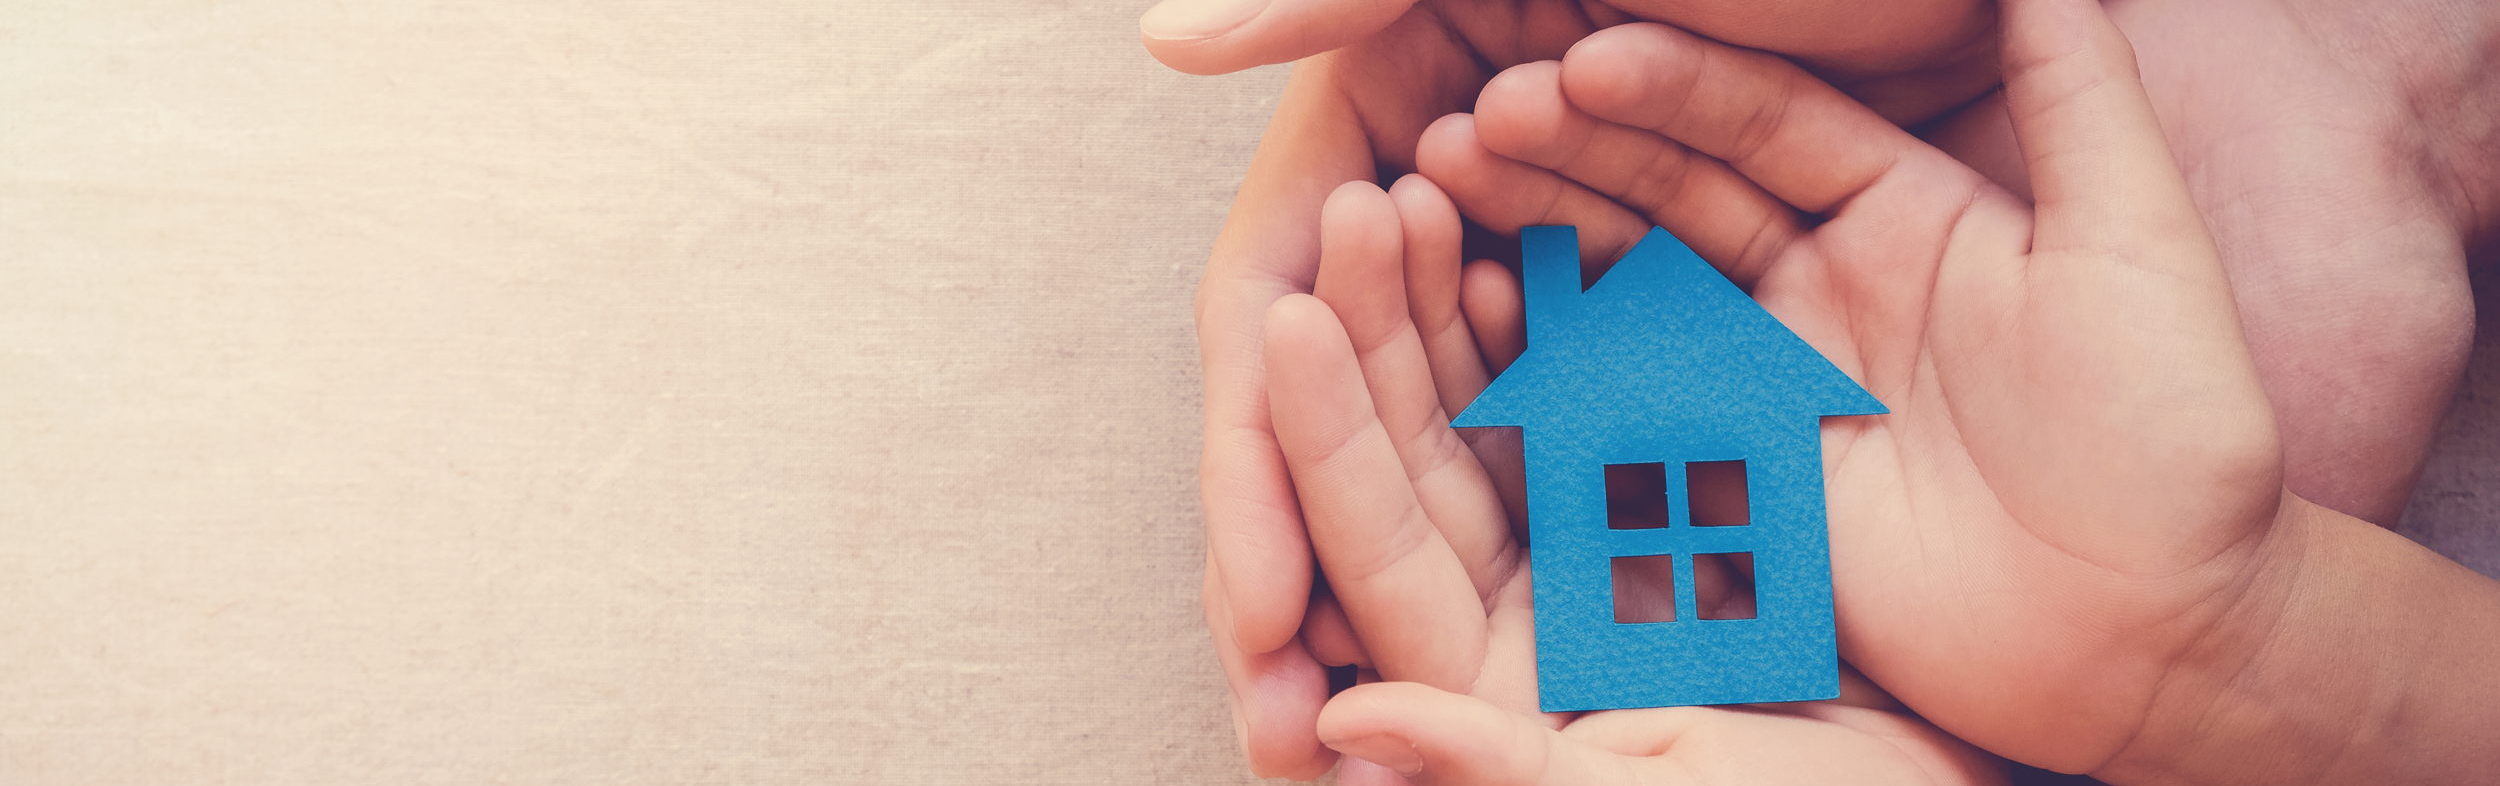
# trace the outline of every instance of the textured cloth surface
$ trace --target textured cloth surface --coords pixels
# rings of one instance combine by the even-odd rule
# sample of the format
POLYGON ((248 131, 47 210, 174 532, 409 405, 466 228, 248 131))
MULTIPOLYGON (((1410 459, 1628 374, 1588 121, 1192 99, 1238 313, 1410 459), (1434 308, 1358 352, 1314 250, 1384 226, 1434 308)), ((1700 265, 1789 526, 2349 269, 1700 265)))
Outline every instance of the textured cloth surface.
MULTIPOLYGON (((18 4, 0 28, 0 670, 0 783, 417 784, 1221 783, 1246 781, 1198 612, 1197 397, 1190 300, 1200 266, 1282 79, 1278 69, 1204 80, 1160 71, 1134 43, 1134 4, 913 1, 234 4, 111 1, 18 4)), ((2487 330, 2467 411, 2452 423, 2410 526, 2441 543, 2469 542, 2493 527, 2500 379, 2487 330)))

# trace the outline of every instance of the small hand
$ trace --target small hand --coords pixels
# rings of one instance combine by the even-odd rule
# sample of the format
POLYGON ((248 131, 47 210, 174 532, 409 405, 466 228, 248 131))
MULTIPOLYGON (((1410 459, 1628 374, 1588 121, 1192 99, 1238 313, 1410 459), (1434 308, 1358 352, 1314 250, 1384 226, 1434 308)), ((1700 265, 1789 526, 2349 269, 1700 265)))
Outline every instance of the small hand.
MULTIPOLYGON (((1333 601, 1314 616, 1344 624, 1314 627, 1313 645, 1323 658, 1361 663, 1392 682, 1356 687, 1331 701, 1318 719, 1318 735, 1334 748, 1391 771, 1453 784, 1826 784, 1989 784, 2003 781, 2003 765, 1898 709, 1854 679, 1846 700, 1737 709, 1681 708, 1572 714, 1537 713, 1529 573, 1523 544, 1515 538, 1494 481, 1517 468, 1488 470, 1448 426, 1447 411, 1481 391, 1489 374, 1518 351, 1512 341, 1479 342, 1476 337, 1514 334, 1515 310, 1482 312, 1473 325, 1462 319, 1458 216, 1444 195, 1428 181, 1409 176, 1386 193, 1367 183, 1347 184, 1330 196, 1323 213, 1317 297, 1288 295, 1269 309, 1265 341, 1273 419, 1333 601)), ((1476 299, 1490 304, 1514 298, 1489 262, 1475 266, 1476 299)), ((1340 782, 1395 779, 1350 763, 1340 782)), ((1720 566, 1697 579, 1703 585, 1745 580, 1720 566)))

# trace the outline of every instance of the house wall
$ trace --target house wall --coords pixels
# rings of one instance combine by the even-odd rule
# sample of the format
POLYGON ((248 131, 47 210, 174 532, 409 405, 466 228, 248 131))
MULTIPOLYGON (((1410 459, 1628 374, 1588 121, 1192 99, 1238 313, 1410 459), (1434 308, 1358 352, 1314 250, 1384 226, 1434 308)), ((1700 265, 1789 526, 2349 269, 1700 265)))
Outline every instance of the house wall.
POLYGON ((1528 427, 1525 434, 1532 564, 1537 600, 1540 683, 1548 711, 1674 704, 1755 702, 1830 698, 1837 690, 1818 419, 1798 418, 1790 422, 1730 424, 1660 436, 1637 428, 1528 427), (1675 553, 1676 618, 1673 622, 1626 624, 1614 623, 1610 569, 1613 556, 1675 553), (1603 465, 1665 461, 1673 511, 1664 529, 1608 530, 1603 465), (1690 527, 1682 462, 1746 460, 1752 523, 1741 527, 1690 527), (1751 620, 1701 620, 1695 614, 1692 553, 1753 552, 1757 611, 1751 620))

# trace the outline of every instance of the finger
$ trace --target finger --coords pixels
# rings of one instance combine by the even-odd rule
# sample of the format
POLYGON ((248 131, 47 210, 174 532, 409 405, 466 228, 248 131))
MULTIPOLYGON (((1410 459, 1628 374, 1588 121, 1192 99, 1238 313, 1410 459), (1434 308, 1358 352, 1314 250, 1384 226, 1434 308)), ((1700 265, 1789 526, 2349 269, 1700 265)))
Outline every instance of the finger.
MULTIPOLYGON (((1462 274, 1461 309, 1480 355, 1492 373, 1500 373, 1525 350, 1523 300, 1516 278, 1498 262, 1482 259, 1469 263, 1462 274)), ((1512 527, 1513 543, 1523 537, 1526 518, 1522 434, 1518 429, 1503 428, 1467 429, 1462 437, 1468 442, 1494 483, 1512 527)))
POLYGON ((1271 377, 1271 410, 1316 551, 1331 588, 1379 670, 1393 678, 1462 689, 1472 683, 1483 663, 1484 606, 1465 568, 1424 511, 1368 396, 1353 349, 1334 315, 1316 298, 1297 295, 1284 298, 1269 310, 1266 351, 1271 377))
MULTIPOLYGON (((1433 386, 1431 367, 1404 296, 1403 232, 1397 206, 1388 195, 1369 183, 1357 182, 1340 187, 1324 206, 1321 274, 1315 292, 1340 319, 1354 348, 1375 411, 1397 453, 1424 511, 1464 566, 1479 597, 1487 596, 1508 566, 1509 527, 1489 477, 1449 424, 1433 386)), ((1458 239, 1452 236, 1434 241, 1440 253, 1457 254, 1458 239)))
POLYGON ((1398 180, 1389 191, 1404 232, 1405 248, 1404 279, 1410 318, 1422 341, 1444 412, 1458 412, 1489 384, 1490 372, 1461 311, 1462 229, 1458 211, 1445 192, 1423 175, 1409 175, 1398 180))
POLYGON ((1205 419, 1200 475, 1209 552, 1232 611, 1233 638, 1248 652, 1263 652, 1283 646, 1299 629, 1312 578, 1312 556, 1270 422, 1260 348, 1265 308, 1286 293, 1308 290, 1318 267, 1317 216, 1326 194, 1341 182, 1373 173, 1369 145, 1341 95, 1318 78, 1297 70, 1281 99, 1276 121, 1262 139, 1227 222, 1215 244, 1197 299, 1197 325, 1202 355, 1205 419))
POLYGON ((1951 160, 1818 79, 1773 55, 1730 47, 1660 24, 1633 24, 1598 31, 1573 47, 1563 60, 1562 87, 1570 102, 1600 119, 1653 132, 1725 163, 1776 197, 1808 213, 1829 214, 1903 163, 1949 164, 1951 160))
POLYGON ((1566 224, 1578 227, 1584 280, 1593 280, 1650 230, 1649 222, 1610 200, 1553 173, 1493 153, 1483 146, 1471 115, 1455 114, 1442 117, 1426 128, 1417 145, 1418 169, 1442 188, 1470 219, 1496 232, 1513 236, 1526 226, 1566 224))
MULTIPOLYGON (((1337 786, 1404 786, 1411 782, 1402 775, 1389 767, 1359 758, 1341 758, 1337 775, 1337 786)), ((1366 669, 1357 669, 1354 682, 1357 686, 1375 684, 1382 682, 1377 672, 1366 669)))
POLYGON ((1462 298, 1464 312, 1488 365, 1498 373, 1524 352, 1524 300, 1517 277, 1499 263, 1489 260, 1477 260, 1467 266, 1464 275, 1462 298))
MULTIPOLYGON (((1585 714, 1561 730, 1563 736, 1609 753, 1638 758, 1665 756, 1700 763, 1715 750, 1753 747, 1736 741, 1759 741, 1799 755, 1780 762, 1795 771, 1782 773, 1801 783, 1857 782, 1853 779, 1834 780, 1831 772, 1803 775, 1816 767, 1862 767, 1870 755, 1887 759, 1905 753, 1923 758, 1935 749, 1920 733, 1942 735, 1932 727, 1901 715, 1823 701, 1713 707, 1676 707, 1624 710, 1585 714), (1694 747, 1677 748, 1685 740, 1696 740, 1694 747)), ((1971 772, 1968 777, 1946 777, 1937 783, 1992 782, 1971 772)), ((1322 709, 1323 726, 1332 710, 1322 709)))
POLYGON ((1324 587, 1310 602, 1302 633, 1307 649, 1317 661, 1327 666, 1372 665, 1342 608, 1324 587))
POLYGON ((1138 21, 1143 42, 1152 55, 1169 67, 1191 74, 1216 74, 1289 61, 1332 50, 1374 35, 1406 12, 1415 0, 1167 0, 1149 9, 1138 21))
POLYGON ((1253 772, 1261 776, 1307 779, 1323 774, 1338 757, 1319 743, 1314 730, 1319 710, 1330 694, 1326 670, 1296 642, 1264 652, 1245 652, 1231 636, 1230 613, 1210 567, 1202 593, 1219 660, 1227 679, 1236 733, 1253 772))
MULTIPOLYGON (((1460 299, 1465 292, 1458 211, 1448 195, 1424 175, 1406 175, 1390 188, 1390 199, 1398 203, 1398 223, 1405 226, 1405 248, 1409 248, 1404 280, 1408 280, 1408 308, 1433 369, 1433 388, 1440 391, 1440 406, 1445 414, 1463 411, 1494 375, 1460 299)), ((1460 435, 1493 481, 1493 490, 1503 504, 1503 515, 1513 524, 1528 518, 1528 482, 1520 465, 1520 434, 1512 428, 1471 428, 1460 435)), ((1519 328, 1515 302, 1511 328, 1519 328)), ((1498 271, 1501 263, 1484 260, 1498 271)), ((1515 349, 1502 363, 1519 354, 1515 349)))
MULTIPOLYGON (((1233 601, 1232 636, 1251 652, 1281 647, 1300 623, 1312 576, 1312 559, 1302 519, 1294 506, 1283 457, 1266 422, 1241 422, 1248 415, 1231 410, 1244 405, 1266 408, 1263 394, 1247 400, 1216 398, 1211 391, 1201 466, 1201 489, 1214 580, 1233 601)), ((1208 364, 1208 388, 1218 388, 1214 363, 1208 364)))
MULTIPOLYGON (((1991 4, 1981 0, 1911 0, 1883 5, 1883 13, 1831 13, 1846 5, 1760 3, 1753 0, 1612 0, 1608 3, 1645 19, 1657 20, 1740 46, 1783 53, 1825 68, 1846 72, 1895 74, 1954 63, 1962 49, 1983 48, 1988 38, 1991 4)), ((1986 73, 1988 63, 1976 63, 1977 69, 1986 73)), ((1960 96, 1966 98, 1980 91, 1972 88, 1960 96)))
MULTIPOLYGON (((1427 279, 1437 290, 1430 308, 1416 306, 1410 298, 1409 310, 1425 340, 1426 351, 1443 404, 1442 417, 1463 407, 1488 385, 1491 373, 1459 299, 1463 296, 1461 218, 1446 193, 1421 174, 1402 178, 1391 191, 1406 232, 1407 280, 1427 279), (1432 272, 1419 276, 1418 269, 1432 272)), ((1476 536, 1488 538, 1503 550, 1484 563, 1470 562, 1472 575, 1499 579, 1517 558, 1515 524, 1525 520, 1524 474, 1516 430, 1492 429, 1457 435, 1473 452, 1482 471, 1491 481, 1498 510, 1488 519, 1480 519, 1484 528, 1476 536)), ((1481 580, 1478 589, 1489 591, 1489 586, 1481 580)))
POLYGON ((1543 61, 1511 67, 1495 77, 1480 93, 1475 112, 1477 134, 1489 151, 1551 171, 1637 211, 1650 222, 1667 229, 1738 284, 1749 289, 1776 255, 1806 230, 1797 212, 1720 162, 1650 132, 1599 120, 1564 100, 1559 62, 1543 61))
POLYGON ((1336 786, 1405 786, 1411 782, 1394 770, 1362 759, 1349 757, 1341 759, 1337 769, 1336 786))
MULTIPOLYGON (((1923 126, 1948 113, 1957 113, 2000 87, 1994 26, 1994 0, 1982 0, 1988 11, 1975 19, 1982 30, 1973 46, 1942 58, 1929 67, 1911 71, 1880 72, 1861 77, 1814 68, 1816 73, 1830 76, 1833 84, 1889 121, 1906 128, 1921 128, 1921 137, 1926 137, 1923 126)), ((1773 51, 1789 51, 1775 48, 1753 47, 1773 51)))
MULTIPOLYGON (((2141 81, 2130 44, 2097 4, 2088 0, 2021 0, 2004 5, 2006 98, 2017 142, 2022 149, 2039 216, 2035 231, 2035 250, 2136 248, 2205 236, 2205 229, 2171 155, 2141 81)), ((2197 272, 2200 278, 2219 275, 2219 266, 2197 272)), ((2146 255, 2173 260, 2191 259, 2193 255, 2146 255)))
POLYGON ((1548 728, 1529 716, 1507 712, 1481 700, 1411 683, 1389 682, 1352 688, 1329 702, 1320 715, 1318 729, 1322 740, 1345 755, 1383 765, 1407 775, 1421 775, 1433 783, 1454 786, 1562 786, 1658 782, 1634 771, 1630 760, 1600 750, 1548 728))

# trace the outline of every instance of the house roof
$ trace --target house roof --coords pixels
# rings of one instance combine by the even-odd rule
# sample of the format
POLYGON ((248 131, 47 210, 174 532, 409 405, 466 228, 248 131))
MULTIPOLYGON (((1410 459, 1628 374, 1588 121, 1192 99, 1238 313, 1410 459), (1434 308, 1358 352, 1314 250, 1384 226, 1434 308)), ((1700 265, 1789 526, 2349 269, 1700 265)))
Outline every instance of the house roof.
POLYGON ((1454 426, 1576 425, 1585 428, 1676 425, 1782 417, 1881 414, 1886 407, 1664 229, 1654 229, 1592 286, 1582 292, 1576 233, 1572 227, 1529 227, 1521 232, 1528 344, 1524 354, 1452 421, 1454 426))

